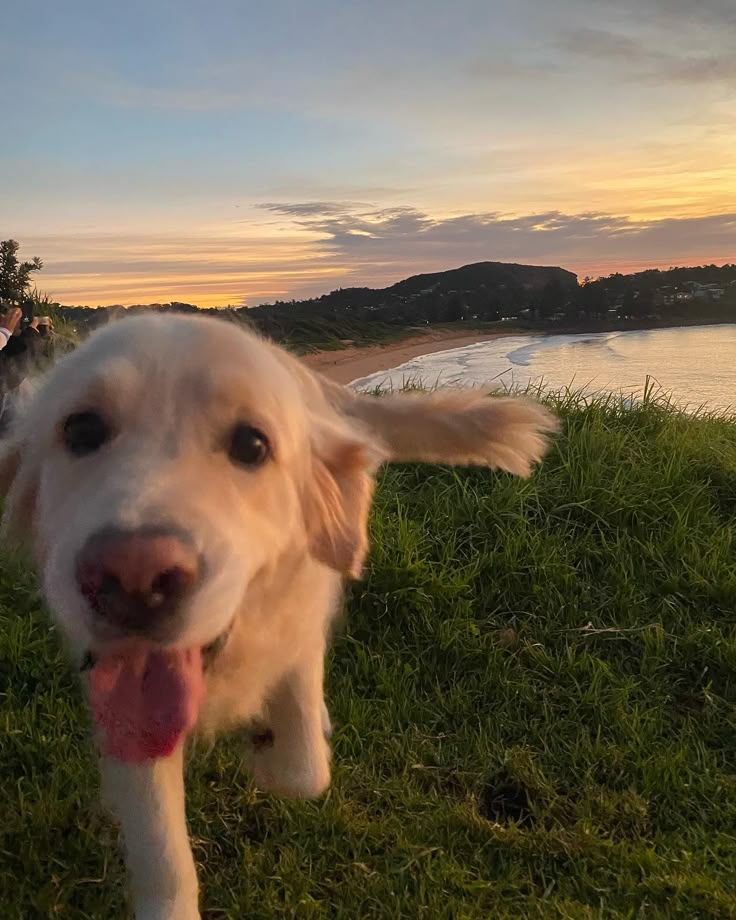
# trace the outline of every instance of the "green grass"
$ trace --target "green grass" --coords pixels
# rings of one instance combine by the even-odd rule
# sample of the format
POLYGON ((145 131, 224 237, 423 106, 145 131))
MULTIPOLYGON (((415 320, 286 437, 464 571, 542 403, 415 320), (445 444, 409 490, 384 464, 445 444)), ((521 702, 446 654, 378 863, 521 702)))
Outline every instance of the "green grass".
MULTIPOLYGON (((286 803, 253 791, 243 770, 237 740, 225 740, 191 762, 188 779, 190 824, 208 918, 398 918, 733 918, 736 903, 736 424, 720 418, 685 418, 651 394, 634 408, 614 399, 552 398, 566 422, 554 453, 529 482, 491 473, 412 466, 388 468, 382 477, 372 523, 373 550, 367 578, 351 588, 346 623, 337 637, 329 666, 329 701, 336 721, 334 786, 318 803, 286 803)), ((19 562, 8 561, 0 587, 0 894, 3 918, 124 916, 124 890, 115 830, 97 805, 94 765, 78 690, 40 606, 34 579, 19 562)))

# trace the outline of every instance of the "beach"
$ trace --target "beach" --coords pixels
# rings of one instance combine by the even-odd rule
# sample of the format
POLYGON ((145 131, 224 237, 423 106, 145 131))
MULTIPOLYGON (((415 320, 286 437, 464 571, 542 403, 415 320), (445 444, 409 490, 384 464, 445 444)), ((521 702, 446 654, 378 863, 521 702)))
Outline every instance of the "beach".
POLYGON ((396 367, 419 356, 474 344, 508 335, 520 335, 519 331, 469 332, 456 333, 443 329, 412 335, 401 341, 362 347, 349 347, 336 351, 321 351, 302 356, 302 360, 311 367, 337 382, 346 384, 370 374, 396 367))

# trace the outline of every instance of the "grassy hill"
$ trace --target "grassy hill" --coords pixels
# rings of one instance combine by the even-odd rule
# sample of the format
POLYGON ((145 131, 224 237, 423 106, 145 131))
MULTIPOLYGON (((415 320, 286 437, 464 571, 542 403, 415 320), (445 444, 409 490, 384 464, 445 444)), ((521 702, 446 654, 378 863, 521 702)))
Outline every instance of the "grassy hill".
MULTIPOLYGON (((682 417, 652 397, 632 408, 613 398, 586 405, 579 398, 551 399, 565 418, 565 429, 552 455, 528 483, 500 474, 410 466, 390 468, 383 474, 372 523, 373 550, 367 578, 351 588, 346 624, 335 644, 328 675, 330 705, 336 721, 334 785, 326 798, 318 803, 285 803, 253 791, 243 770, 237 738, 195 755, 189 774, 189 819, 208 918, 484 918, 597 918, 733 918, 736 914, 736 566, 733 522, 736 509, 736 424, 730 420, 682 417)), ((123 916, 123 886, 115 830, 99 810, 86 721, 75 679, 41 610, 34 578, 23 564, 7 560, 0 583, 0 885, 4 918, 123 916)))

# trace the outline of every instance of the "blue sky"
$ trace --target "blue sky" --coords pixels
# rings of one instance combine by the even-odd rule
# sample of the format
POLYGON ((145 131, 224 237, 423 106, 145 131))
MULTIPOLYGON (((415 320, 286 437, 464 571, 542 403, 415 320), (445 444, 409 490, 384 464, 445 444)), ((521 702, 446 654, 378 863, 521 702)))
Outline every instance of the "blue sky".
POLYGON ((332 0, 252 2, 161 0, 114 5, 69 0, 65 3, 5 0, 0 38, 0 76, 6 89, 6 131, 0 144, 0 236, 20 239, 24 253, 46 259, 38 285, 66 303, 127 303, 177 299, 212 305, 297 297, 351 284, 383 285, 412 273, 487 259, 559 264, 585 275, 657 265, 736 261, 736 4, 731 0, 540 0, 393 0, 332 0))

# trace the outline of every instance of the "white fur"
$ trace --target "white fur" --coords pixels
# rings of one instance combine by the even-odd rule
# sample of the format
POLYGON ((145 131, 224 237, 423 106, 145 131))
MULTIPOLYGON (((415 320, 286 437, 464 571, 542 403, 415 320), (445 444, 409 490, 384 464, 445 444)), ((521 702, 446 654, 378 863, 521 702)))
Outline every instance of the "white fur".
MULTIPOLYGON (((104 648, 106 639, 78 591, 74 576, 75 559, 90 535, 105 528, 170 524, 189 532, 204 560, 206 576, 184 610, 174 644, 206 646, 230 627, 229 639, 206 676, 206 694, 197 730, 208 736, 257 718, 273 732, 273 743, 252 751, 252 770, 260 788, 289 796, 318 796, 330 781, 329 718, 323 700, 324 652, 345 576, 358 576, 367 547, 366 527, 376 466, 391 459, 481 464, 526 475, 543 454, 555 422, 543 407, 524 400, 489 398, 473 391, 379 398, 358 395, 319 377, 286 352, 238 327, 212 319, 146 316, 109 325, 54 367, 4 445, 0 461, 0 487, 7 493, 4 526, 10 535, 30 538, 47 598, 76 655, 104 648), (92 409, 105 415, 116 436, 93 455, 70 457, 59 436, 63 420, 72 412, 92 409), (255 471, 237 466, 222 448, 231 427, 240 420, 262 429, 273 443, 274 459, 255 471)), ((138 766, 103 759, 104 792, 122 822, 136 914, 139 920, 193 920, 199 916, 196 872, 186 833, 181 745, 171 757, 138 766)))

